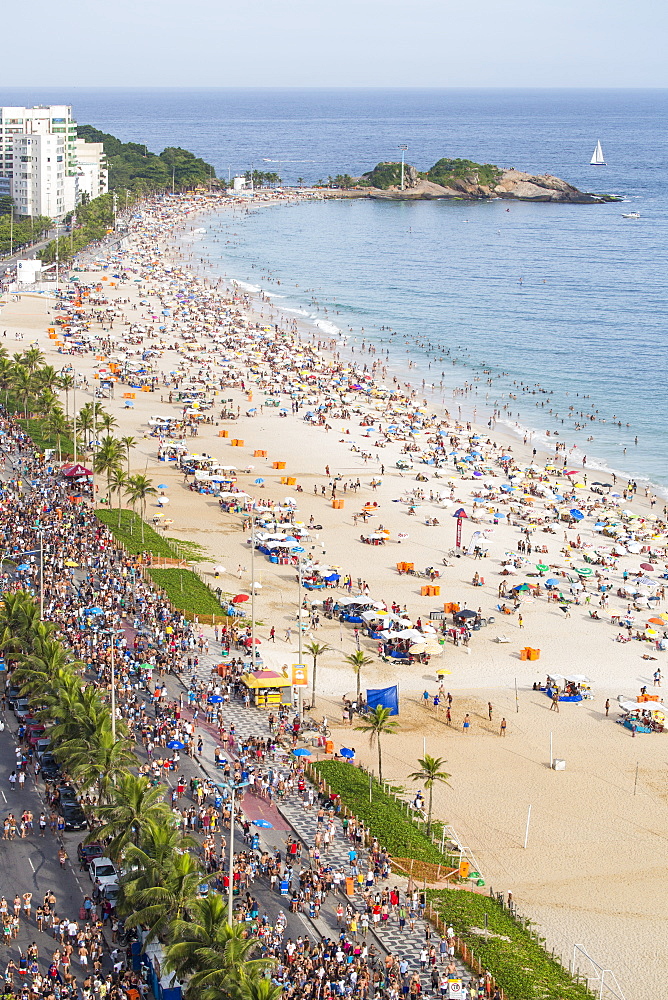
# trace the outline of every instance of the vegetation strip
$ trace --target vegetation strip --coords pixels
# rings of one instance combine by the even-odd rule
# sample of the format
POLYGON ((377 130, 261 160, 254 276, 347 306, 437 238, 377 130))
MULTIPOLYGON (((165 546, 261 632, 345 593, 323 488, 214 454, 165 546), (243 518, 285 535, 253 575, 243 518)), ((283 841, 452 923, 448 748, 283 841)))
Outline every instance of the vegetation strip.
POLYGON ((192 571, 174 567, 165 569, 149 568, 148 571, 156 586, 163 590, 174 607, 183 612, 200 615, 216 615, 220 618, 226 613, 213 591, 192 571))
POLYGON ((157 533, 154 529, 144 522, 142 527, 142 519, 131 510, 114 510, 106 508, 97 508, 95 512, 98 518, 111 532, 115 539, 123 545, 129 554, 136 555, 149 551, 153 556, 172 559, 180 559, 179 554, 169 541, 157 533))
POLYGON ((357 767, 337 761, 319 761, 313 765, 315 770, 341 799, 342 803, 359 819, 391 854, 399 858, 408 858, 436 864, 449 865, 452 859, 446 855, 407 817, 399 802, 385 791, 375 778, 371 778, 371 803, 369 799, 369 775, 357 767))
POLYGON ((458 936, 504 991, 505 1000, 591 1000, 591 995, 583 983, 576 982, 557 960, 544 949, 540 939, 519 922, 493 897, 454 889, 429 891, 429 901, 446 925, 451 925, 458 936))

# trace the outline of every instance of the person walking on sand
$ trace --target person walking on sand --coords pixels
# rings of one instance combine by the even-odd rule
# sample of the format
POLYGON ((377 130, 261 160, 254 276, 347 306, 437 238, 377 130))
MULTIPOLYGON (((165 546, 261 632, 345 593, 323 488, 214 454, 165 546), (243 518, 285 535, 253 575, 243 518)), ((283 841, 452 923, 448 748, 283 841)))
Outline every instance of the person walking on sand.
POLYGON ((523 627, 523 617, 521 613, 518 616, 518 626, 521 630, 523 627))
POLYGON ((463 721, 463 734, 468 736, 470 729, 470 717, 467 712, 463 721))
POLYGON ((500 734, 501 738, 506 736, 507 723, 505 719, 505 717, 503 717, 500 724, 500 734))
POLYGON ((492 703, 488 701, 488 713, 489 721, 492 721, 493 709, 492 703))
POLYGON ((558 691, 554 691, 551 698, 551 702, 550 711, 556 711, 558 714, 560 710, 559 707, 559 695, 558 691))
POLYGON ((609 698, 607 698, 605 704, 605 712, 607 718, 609 716, 610 702, 609 698))
POLYGON ((654 673, 653 678, 653 682, 654 686, 658 686, 661 687, 661 672, 658 667, 654 673))

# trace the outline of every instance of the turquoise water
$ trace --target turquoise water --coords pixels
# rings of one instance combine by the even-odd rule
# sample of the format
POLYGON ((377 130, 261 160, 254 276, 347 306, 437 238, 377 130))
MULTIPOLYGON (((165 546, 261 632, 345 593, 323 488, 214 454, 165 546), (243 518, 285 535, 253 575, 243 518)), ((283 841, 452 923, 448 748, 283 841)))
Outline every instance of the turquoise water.
POLYGON ((314 181, 340 172, 359 173, 383 159, 397 159, 399 142, 409 145, 407 159, 423 170, 444 154, 562 176, 583 189, 618 193, 626 199, 623 206, 516 205, 449 203, 390 204, 329 202, 263 211, 230 221, 218 220, 198 245, 219 271, 286 296, 275 303, 305 312, 358 340, 389 341, 388 325, 416 368, 408 369, 394 347, 395 369, 414 384, 443 380, 445 401, 451 405, 450 387, 479 377, 477 398, 454 401, 479 417, 496 403, 510 405, 511 421, 541 432, 558 429, 569 444, 578 444, 590 467, 599 464, 668 487, 667 292, 665 283, 668 237, 668 91, 302 90, 3 90, 4 103, 72 102, 78 120, 156 149, 181 144, 214 164, 221 175, 255 168, 277 170, 287 182, 314 181), (565 417, 569 406, 597 409, 601 419, 578 432, 565 417), (608 167, 588 166, 596 140, 601 139, 608 167), (545 389, 539 397, 515 392, 520 381, 545 389), (621 211, 641 211, 639 222, 622 220, 621 211), (482 367, 492 372, 492 387, 486 387, 482 367), (265 278, 281 279, 280 288, 265 278))
MULTIPOLYGON (((317 321, 324 333, 340 331, 359 352, 363 340, 391 349, 391 371, 419 387, 423 378, 451 408, 461 405, 468 416, 476 406, 478 419, 508 404, 507 426, 555 432, 570 445, 577 444, 589 467, 610 468, 668 486, 665 365, 666 358, 665 221, 622 221, 620 205, 590 207, 489 203, 328 201, 220 217, 197 245, 197 255, 206 255, 217 270, 273 292, 275 305, 299 310, 317 321), (475 392, 453 401, 449 389, 477 379, 475 392), (584 429, 575 431, 568 407, 595 415, 596 421, 577 419, 584 429), (409 371, 401 359, 407 355, 416 366, 409 371)), ((549 443, 543 432, 536 440, 549 443)))

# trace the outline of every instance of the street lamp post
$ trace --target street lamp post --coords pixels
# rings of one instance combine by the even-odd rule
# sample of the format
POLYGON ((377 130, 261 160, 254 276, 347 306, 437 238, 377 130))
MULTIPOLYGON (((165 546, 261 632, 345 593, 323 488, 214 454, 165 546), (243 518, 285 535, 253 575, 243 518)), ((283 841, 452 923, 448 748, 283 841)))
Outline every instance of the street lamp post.
POLYGON ((44 553, 43 550, 43 539, 44 527, 38 524, 32 526, 34 530, 39 533, 40 545, 39 551, 40 559, 40 573, 39 580, 40 602, 40 619, 43 620, 44 616, 44 585, 43 562, 44 553))
POLYGON ((230 829, 229 848, 228 871, 228 922, 231 926, 233 922, 233 895, 234 855, 234 834, 235 812, 235 793, 251 784, 247 781, 221 783, 217 786, 231 790, 231 806, 230 829))
POLYGON ((401 150, 401 182, 400 187, 403 192, 404 189, 404 173, 405 153, 409 147, 405 144, 400 144, 398 148, 401 150))

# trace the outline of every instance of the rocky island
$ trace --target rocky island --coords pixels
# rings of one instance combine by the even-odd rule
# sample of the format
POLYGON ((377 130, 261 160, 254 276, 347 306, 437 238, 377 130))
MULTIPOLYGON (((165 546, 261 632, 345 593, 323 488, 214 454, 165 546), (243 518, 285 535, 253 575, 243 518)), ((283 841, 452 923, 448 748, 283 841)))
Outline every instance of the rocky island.
POLYGON ((363 197, 392 200, 416 200, 449 199, 474 200, 501 199, 538 202, 552 202, 578 204, 596 204, 617 200, 615 196, 585 193, 562 179, 548 174, 534 175, 511 168, 506 170, 490 164, 479 164, 469 160, 442 158, 427 171, 420 172, 410 164, 404 164, 404 187, 401 187, 401 162, 383 162, 358 178, 345 178, 352 184, 344 185, 339 193, 349 197, 363 197))

